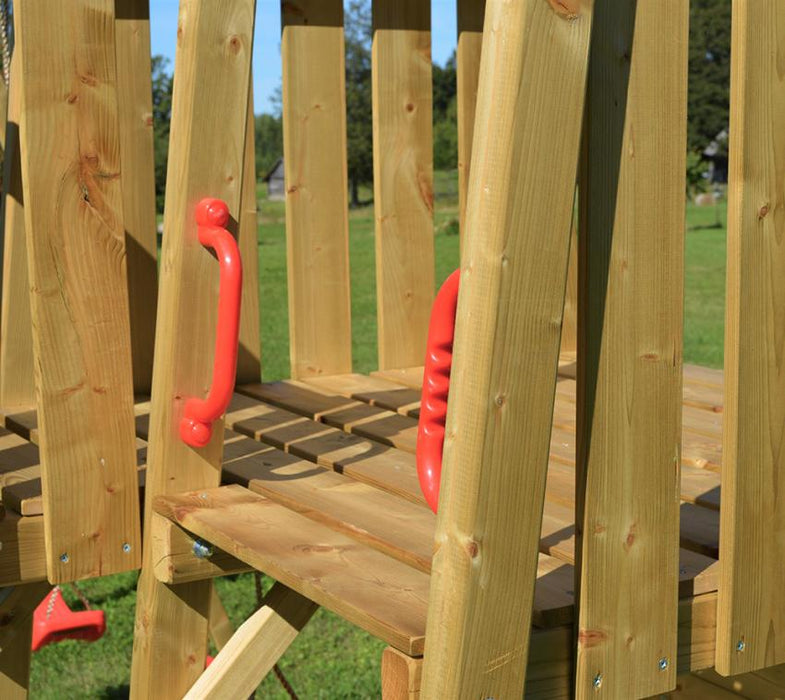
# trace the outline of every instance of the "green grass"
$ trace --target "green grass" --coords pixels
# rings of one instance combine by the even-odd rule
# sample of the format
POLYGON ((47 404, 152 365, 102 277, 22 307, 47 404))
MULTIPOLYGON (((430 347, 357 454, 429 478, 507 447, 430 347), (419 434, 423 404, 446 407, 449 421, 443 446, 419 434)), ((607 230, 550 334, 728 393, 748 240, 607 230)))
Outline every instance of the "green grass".
MULTIPOLYGON (((32 698, 123 698, 127 696, 132 643, 136 574, 126 574, 88 581, 80 585, 94 605, 106 611, 108 621, 106 637, 93 644, 67 642, 49 647, 34 655, 32 678, 32 698)), ((379 696, 379 662, 383 644, 321 609, 291 646, 280 665, 301 698, 366 698, 379 696)), ((725 271, 725 228, 710 228, 717 221, 726 222, 725 207, 701 209, 689 205, 687 211, 684 361, 721 368, 722 358, 725 271)), ((263 201, 259 225, 260 297, 261 329, 265 380, 288 376, 288 315, 286 293, 284 211, 282 203, 263 201)), ((350 240, 354 368, 364 373, 374 368, 376 355, 374 226, 372 206, 350 212, 350 240)), ((436 173, 435 222, 436 279, 439 284, 458 264, 457 193, 455 173, 436 173)), ((217 581, 219 593, 235 625, 239 625, 255 608, 254 577, 246 574, 217 581)), ((260 687, 256 697, 286 700, 287 696, 271 674, 260 687)), ((65 590, 69 602, 75 603, 74 596, 65 590)), ((361 199, 370 200, 370 192, 363 192, 361 199)))

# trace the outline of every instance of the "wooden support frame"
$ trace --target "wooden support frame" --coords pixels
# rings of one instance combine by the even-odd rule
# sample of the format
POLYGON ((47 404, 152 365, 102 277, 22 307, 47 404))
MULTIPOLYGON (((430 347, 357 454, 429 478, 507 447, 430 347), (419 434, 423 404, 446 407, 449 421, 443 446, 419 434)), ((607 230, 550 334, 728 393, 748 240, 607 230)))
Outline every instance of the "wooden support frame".
POLYGON ((22 80, 22 108, 20 140, 38 408, 48 576, 53 583, 139 568, 141 553, 129 322, 122 201, 115 45, 115 0, 86 0, 53 5, 43 0, 33 0, 15 6, 15 35, 22 76, 47 76, 46 80, 22 80))
POLYGON ((342 0, 293 0, 282 3, 283 125, 286 203, 287 256, 291 373, 293 378, 347 373, 352 371, 347 194, 348 190, 343 5, 342 0))
POLYGON ((590 59, 583 161, 580 182, 580 236, 581 278, 579 326, 576 534, 576 570, 579 610, 576 697, 591 697, 597 692, 612 697, 642 697, 669 691, 675 686, 677 633, 682 353, 683 257, 684 243, 688 2, 624 4, 623 8, 610 0, 596 0, 590 59))
MULTIPOLYGON (((245 143, 255 8, 255 0, 181 0, 167 190, 156 344, 145 495, 146 527, 150 525, 153 499, 158 495, 219 485, 223 434, 222 420, 215 423, 211 442, 202 449, 191 449, 178 438, 178 427, 185 400, 192 396, 204 397, 211 381, 219 272, 214 256, 199 244, 193 207, 206 195, 226 200, 233 218, 230 225, 236 232, 243 188, 245 143)), ((208 580, 168 587, 155 579, 150 539, 146 543, 138 592, 131 683, 131 697, 182 697, 202 671, 207 645, 207 631, 212 583, 208 580)))
POLYGON ((463 247, 470 167, 474 129, 482 43, 482 35, 486 0, 457 0, 457 20, 458 40, 456 53, 457 85, 458 156, 459 200, 459 214, 461 245, 463 247))
POLYGON ((785 86, 780 58, 785 50, 785 6, 778 2, 739 0, 733 3, 732 28, 730 174, 728 221, 728 244, 722 490, 720 541, 721 570, 716 667, 721 674, 738 674, 785 662, 785 645, 780 641, 785 633, 785 496, 785 451, 781 448, 785 410, 785 376, 782 371, 783 338, 782 331, 785 312, 785 219, 781 216, 785 200, 782 175, 785 167, 785 86))
POLYGON ((467 211, 467 233, 459 300, 435 554, 433 563, 422 688, 425 697, 520 697, 524 689, 540 527, 543 508, 576 175, 593 3, 545 3, 533 0, 511 3, 489 0, 486 12, 475 144, 467 211))
POLYGON ((378 344, 379 370, 387 370, 422 364, 424 356, 431 305, 434 297, 433 194, 432 79, 430 17, 430 3, 417 0, 373 0, 372 96, 373 106, 374 197, 378 344))

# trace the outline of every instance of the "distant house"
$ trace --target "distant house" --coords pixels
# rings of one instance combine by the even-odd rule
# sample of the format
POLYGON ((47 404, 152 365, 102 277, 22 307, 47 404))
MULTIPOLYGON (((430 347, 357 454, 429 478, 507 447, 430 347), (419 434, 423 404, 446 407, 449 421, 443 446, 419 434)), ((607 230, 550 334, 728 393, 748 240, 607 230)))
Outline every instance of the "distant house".
POLYGON ((704 150, 702 154, 703 158, 708 162, 709 168, 706 176, 710 183, 726 184, 728 180, 728 130, 724 128, 704 150))
POLYGON ((268 199, 273 200, 285 200, 284 170, 284 161, 281 157, 263 179, 267 185, 268 199))

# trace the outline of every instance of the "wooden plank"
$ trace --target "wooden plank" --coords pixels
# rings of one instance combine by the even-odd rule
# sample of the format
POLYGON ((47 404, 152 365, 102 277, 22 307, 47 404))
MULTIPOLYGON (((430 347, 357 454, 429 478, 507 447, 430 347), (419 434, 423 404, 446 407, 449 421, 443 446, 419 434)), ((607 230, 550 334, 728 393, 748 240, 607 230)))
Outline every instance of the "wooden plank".
POLYGON ((343 4, 340 0, 294 0, 282 4, 283 117, 286 205, 287 253, 291 373, 294 378, 352 371, 347 199, 348 185, 347 165, 343 4))
POLYGON ((721 688, 712 684, 693 674, 684 674, 677 679, 677 683, 675 689, 667 694, 666 698, 676 700, 732 700, 741 697, 745 697, 721 688))
POLYGON ((152 372, 158 285, 157 276, 157 238, 153 131, 149 0, 115 0, 116 23, 117 91, 119 122, 120 159, 123 176, 122 200, 129 297, 132 361, 135 393, 151 394, 152 372))
POLYGON ((725 353, 725 400, 723 446, 723 501, 720 548, 723 564, 718 615, 717 670, 724 675, 743 673, 785 662, 785 645, 776 642, 785 634, 785 591, 779 582, 785 579, 785 483, 781 478, 785 465, 782 441, 785 418, 785 374, 782 369, 781 315, 785 312, 785 247, 785 221, 777 212, 782 205, 782 174, 785 161, 785 81, 779 57, 785 49, 785 7, 780 3, 740 1, 733 4, 731 121, 733 134, 730 144, 731 161, 728 220, 728 248, 725 353))
POLYGON ((577 233, 578 223, 576 210, 573 215, 567 281, 564 310, 563 314, 560 351, 562 356, 577 352, 578 316, 578 246, 577 233))
POLYGON ((23 80, 20 138, 38 402, 49 581, 59 582, 135 569, 140 563, 141 538, 134 452, 133 397, 121 183, 113 0, 86 0, 52 6, 39 0, 16 8, 16 39, 23 75, 46 75, 46 80, 23 80))
MULTIPOLYGON (((615 697, 642 697, 671 690, 676 681, 679 512, 679 456, 681 432, 681 389, 687 52, 688 40, 688 1, 666 3, 597 4, 588 82, 584 159, 580 176, 581 316, 584 320, 579 341, 577 505, 578 540, 579 616, 576 696, 587 697, 594 691, 594 679, 601 674, 603 692, 615 697)), ((698 541, 717 536, 699 520, 698 541)))
POLYGON ((32 330, 27 252, 24 224, 24 211, 19 132, 22 92, 20 64, 18 54, 12 61, 12 77, 9 87, 8 115, 4 148, 3 189, 3 259, 2 302, 0 324, 0 405, 4 411, 21 407, 29 407, 35 404, 35 392, 32 330))
POLYGON ((265 598, 263 606, 244 622, 185 696, 189 700, 230 700, 250 696, 319 607, 313 602, 277 582, 265 598))
POLYGON ((210 639, 219 651, 227 644, 234 632, 234 628, 218 595, 213 585, 210 603, 210 610, 209 627, 210 639))
POLYGON ((422 653, 427 602, 428 576, 322 526, 269 500, 236 486, 226 486, 221 488, 158 498, 154 504, 155 511, 175 521, 182 527, 262 571, 406 653, 417 655, 422 653))
POLYGON ((725 689, 737 694, 736 697, 743 697, 752 700, 769 700, 774 699, 781 700, 785 699, 785 667, 781 665, 761 671, 727 677, 720 676, 714 669, 708 669, 696 672, 697 676, 704 681, 716 687, 725 689))
MULTIPOLYGON (((206 195, 225 200, 235 222, 239 217, 244 171, 243 165, 255 10, 255 0, 218 0, 208 3, 197 0, 182 0, 180 5, 167 186, 156 345, 156 356, 150 422, 145 517, 152 513, 152 499, 161 494, 219 485, 223 428, 222 421, 215 422, 211 443, 203 449, 191 449, 178 438, 178 425, 186 399, 206 396, 212 375, 219 269, 213 254, 199 244, 193 207, 206 195)), ((165 696, 182 697, 201 673, 206 652, 211 585, 210 580, 168 587, 155 579, 148 546, 145 553, 137 594, 136 627, 131 675, 131 694, 136 697, 165 696)))
POLYGON ((406 655, 390 646, 383 651, 381 665, 381 700, 419 700, 422 675, 422 665, 423 661, 421 657, 414 658, 406 655))
POLYGON ((0 551, 0 586, 11 586, 45 579, 47 575, 44 540, 44 522, 42 516, 30 517, 23 517, 8 510, 0 521, 0 541, 3 545, 0 551))
POLYGON ((466 208, 474 129, 482 43, 482 34, 486 0, 457 0, 457 22, 458 38, 456 54, 457 88, 458 163, 459 195, 459 219, 462 246, 465 227, 466 208))
POLYGON ((376 280, 379 369, 406 367, 421 362, 424 355, 431 306, 434 297, 433 194, 432 79, 430 18, 430 3, 413 0, 372 0, 373 25, 372 72, 376 280))
POLYGON ((249 90, 245 138, 245 148, 243 165, 244 171, 238 231, 238 244, 243 265, 243 281, 237 371, 237 383, 259 381, 261 377, 261 363, 259 303, 259 249, 257 223, 255 127, 253 88, 251 83, 249 90))
POLYGON ((371 373, 371 376, 380 377, 399 384, 412 388, 421 390, 423 382, 423 371, 424 369, 422 365, 412 367, 375 371, 371 373))
POLYGON ((544 497, 564 295, 592 13, 591 3, 544 3, 533 1, 507 3, 494 0, 487 5, 466 230, 441 490, 431 591, 422 691, 427 696, 514 697, 523 693, 529 644, 529 623, 544 497), (526 470, 511 468, 526 463, 526 470))

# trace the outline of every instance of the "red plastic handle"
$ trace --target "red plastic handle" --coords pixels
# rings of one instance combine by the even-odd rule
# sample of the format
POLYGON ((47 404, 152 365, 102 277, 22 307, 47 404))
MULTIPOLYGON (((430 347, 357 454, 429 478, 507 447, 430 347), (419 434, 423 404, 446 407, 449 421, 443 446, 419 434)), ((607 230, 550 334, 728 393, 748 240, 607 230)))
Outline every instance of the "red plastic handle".
POLYGON ((418 427, 417 450, 417 468, 421 489, 428 505, 436 513, 438 504, 451 368, 453 344, 460 276, 460 270, 456 270, 447 279, 439 290, 433 305, 430 319, 418 427))
POLYGON ((191 398, 186 401, 183 417, 180 424, 180 434, 183 441, 193 447, 203 447, 209 443, 212 435, 212 423, 225 413, 233 394, 236 373, 242 284, 242 264, 237 244, 234 238, 225 228, 229 221, 229 208, 223 200, 206 198, 200 201, 196 208, 199 241, 203 245, 214 250, 218 258, 220 270, 218 314, 212 386, 206 399, 191 398))

